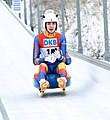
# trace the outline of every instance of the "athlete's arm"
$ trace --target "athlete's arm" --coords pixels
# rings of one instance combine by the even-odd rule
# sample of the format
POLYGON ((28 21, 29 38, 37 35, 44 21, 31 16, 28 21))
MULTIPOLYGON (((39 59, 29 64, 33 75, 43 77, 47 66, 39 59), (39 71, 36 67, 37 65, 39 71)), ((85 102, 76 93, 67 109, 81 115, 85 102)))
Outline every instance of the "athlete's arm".
POLYGON ((61 56, 59 60, 58 58, 58 61, 62 61, 65 62, 66 58, 66 38, 64 34, 62 34, 60 38, 60 46, 61 56))
POLYGON ((34 43, 33 52, 33 64, 36 65, 40 65, 38 64, 43 63, 45 58, 40 58, 40 48, 39 39, 37 35, 34 39, 34 43))

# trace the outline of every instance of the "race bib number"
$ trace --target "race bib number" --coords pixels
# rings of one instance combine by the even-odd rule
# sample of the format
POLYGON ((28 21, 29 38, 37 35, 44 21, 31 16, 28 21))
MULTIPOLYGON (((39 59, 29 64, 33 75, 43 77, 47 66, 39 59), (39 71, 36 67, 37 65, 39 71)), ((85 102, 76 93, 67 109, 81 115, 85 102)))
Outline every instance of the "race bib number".
POLYGON ((51 48, 41 48, 41 53, 42 57, 48 56, 54 53, 55 51, 56 50, 60 48, 58 47, 53 48, 55 47, 51 48))

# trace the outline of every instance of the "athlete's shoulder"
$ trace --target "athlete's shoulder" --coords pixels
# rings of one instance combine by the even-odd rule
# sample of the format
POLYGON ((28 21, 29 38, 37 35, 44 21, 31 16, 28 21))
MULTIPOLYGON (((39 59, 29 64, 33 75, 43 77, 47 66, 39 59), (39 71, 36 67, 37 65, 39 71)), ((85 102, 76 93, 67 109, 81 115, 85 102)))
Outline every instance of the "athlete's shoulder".
POLYGON ((61 36, 61 33, 55 32, 56 35, 54 35, 58 38, 62 37, 61 36))
POLYGON ((36 35, 34 39, 35 42, 36 40, 36 42, 44 38, 44 34, 43 33, 39 33, 41 34, 36 35))
POLYGON ((61 33, 59 32, 54 32, 58 35, 61 35, 61 33))
POLYGON ((39 35, 38 33, 38 37, 39 39, 43 37, 44 37, 44 33, 40 33, 39 35))
POLYGON ((62 37, 65 38, 65 34, 57 32, 56 31, 56 35, 62 38, 62 37))

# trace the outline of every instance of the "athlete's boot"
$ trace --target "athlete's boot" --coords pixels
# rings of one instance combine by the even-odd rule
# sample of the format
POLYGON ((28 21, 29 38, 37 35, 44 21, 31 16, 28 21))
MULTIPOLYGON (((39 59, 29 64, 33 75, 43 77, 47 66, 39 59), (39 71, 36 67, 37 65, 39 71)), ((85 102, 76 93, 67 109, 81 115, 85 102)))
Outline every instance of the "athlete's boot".
POLYGON ((65 89, 67 80, 66 79, 65 77, 61 77, 57 79, 58 84, 59 88, 64 89, 65 89))
POLYGON ((40 83, 40 91, 45 91, 50 85, 48 81, 44 79, 41 79, 39 83, 40 83))

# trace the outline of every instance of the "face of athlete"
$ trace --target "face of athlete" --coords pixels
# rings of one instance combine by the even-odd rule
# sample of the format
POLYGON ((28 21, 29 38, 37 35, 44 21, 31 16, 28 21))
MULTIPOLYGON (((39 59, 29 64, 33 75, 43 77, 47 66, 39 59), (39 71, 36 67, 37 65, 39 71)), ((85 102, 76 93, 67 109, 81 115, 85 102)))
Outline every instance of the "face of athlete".
POLYGON ((56 22, 47 22, 46 25, 47 31, 51 34, 55 32, 56 26, 56 22))

